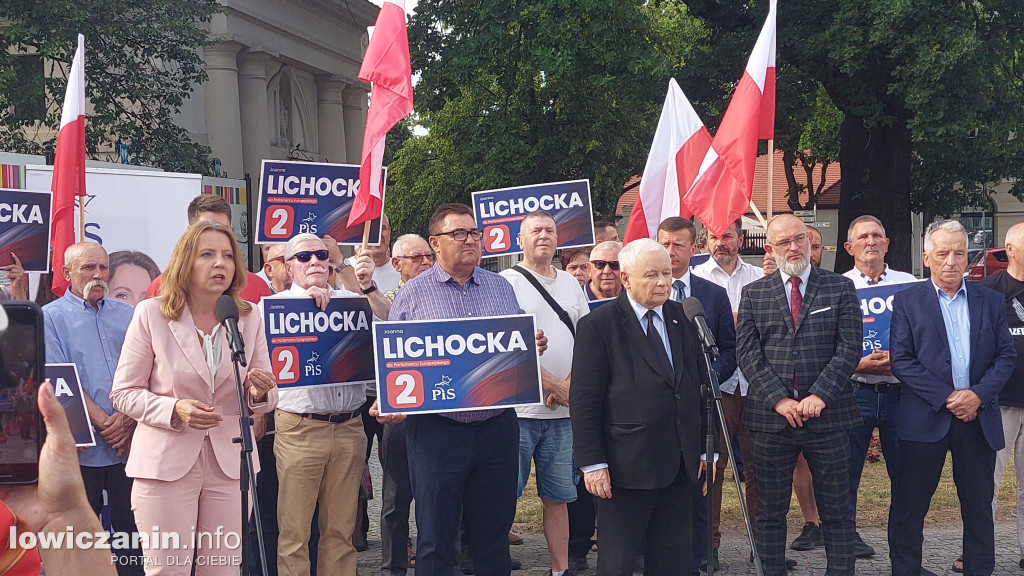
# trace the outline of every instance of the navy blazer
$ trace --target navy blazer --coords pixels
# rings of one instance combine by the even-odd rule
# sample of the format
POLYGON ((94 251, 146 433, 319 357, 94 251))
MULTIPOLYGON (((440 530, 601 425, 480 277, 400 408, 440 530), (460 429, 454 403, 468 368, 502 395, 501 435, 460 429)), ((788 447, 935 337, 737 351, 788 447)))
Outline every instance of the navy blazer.
MULTIPOLYGON (((954 391, 948 342, 936 287, 931 279, 899 291, 893 299, 890 335, 890 359, 892 372, 901 381, 901 389, 899 438, 904 441, 934 442, 946 437, 954 416, 945 406, 946 399, 954 391)), ((1005 300, 1003 294, 972 282, 966 285, 970 322, 970 389, 978 395, 982 402, 978 415, 987 443, 994 450, 1003 449, 1004 441, 998 403, 999 392, 1012 374, 1016 353, 1006 320, 1005 300)))
POLYGON ((706 321, 714 337, 721 356, 716 361, 712 362, 712 366, 718 374, 720 382, 727 380, 731 377, 737 367, 735 351, 736 343, 735 326, 727 291, 722 287, 712 282, 697 276, 691 272, 690 277, 690 295, 700 301, 704 309, 706 321))

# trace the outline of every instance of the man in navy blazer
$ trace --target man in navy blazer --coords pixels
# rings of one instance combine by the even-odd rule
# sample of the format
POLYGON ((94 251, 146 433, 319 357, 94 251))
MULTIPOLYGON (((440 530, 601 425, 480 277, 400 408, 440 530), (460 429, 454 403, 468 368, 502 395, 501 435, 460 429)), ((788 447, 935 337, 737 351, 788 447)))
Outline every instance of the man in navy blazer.
MULTIPOLYGON (((657 232, 657 240, 669 253, 673 277, 671 299, 680 302, 687 297, 697 298, 704 308, 706 320, 719 348, 720 357, 712 362, 712 368, 719 374, 719 381, 723 382, 731 377, 736 368, 735 343, 735 327, 727 291, 714 283, 690 273, 689 264, 695 250, 696 228, 690 220, 679 217, 668 217, 660 223, 657 232)), ((695 484, 693 508, 693 565, 690 573, 697 576, 706 551, 707 533, 707 521, 709 510, 708 498, 702 494, 701 483, 695 484)))
POLYGON ((932 279, 899 292, 893 300, 890 340, 891 371, 902 383, 899 436, 902 456, 896 497, 901 503, 896 512, 894 548, 891 554, 893 576, 921 575, 921 566, 924 519, 941 475, 947 451, 951 452, 964 529, 963 545, 964 573, 968 576, 990 576, 994 569, 994 529, 992 507, 996 453, 1004 444, 998 400, 999 392, 1012 373, 1016 354, 1005 316, 1005 300, 1000 293, 973 283, 969 285, 962 279, 967 263, 967 233, 958 221, 943 221, 930 225, 925 236, 924 265, 931 270, 932 279))

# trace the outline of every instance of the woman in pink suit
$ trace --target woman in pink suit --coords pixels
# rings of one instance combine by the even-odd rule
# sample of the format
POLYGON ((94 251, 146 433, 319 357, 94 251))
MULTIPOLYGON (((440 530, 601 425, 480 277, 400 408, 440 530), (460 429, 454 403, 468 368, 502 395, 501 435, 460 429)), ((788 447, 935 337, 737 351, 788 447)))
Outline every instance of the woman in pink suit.
POLYGON ((244 375, 247 405, 251 413, 272 412, 278 400, 261 319, 238 295, 246 278, 240 250, 229 228, 203 219, 189 228, 178 241, 163 277, 161 297, 139 302, 127 333, 110 396, 116 409, 139 421, 125 472, 134 479, 132 503, 140 533, 159 533, 161 542, 143 542, 146 561, 146 574, 190 574, 195 547, 197 575, 237 574, 241 557, 241 509, 239 490, 239 446, 231 441, 239 435, 238 406, 229 342, 215 315, 215 302, 224 293, 233 297, 240 311, 238 326, 244 341, 248 372, 244 375), (162 539, 177 533, 178 545, 169 544, 162 539))

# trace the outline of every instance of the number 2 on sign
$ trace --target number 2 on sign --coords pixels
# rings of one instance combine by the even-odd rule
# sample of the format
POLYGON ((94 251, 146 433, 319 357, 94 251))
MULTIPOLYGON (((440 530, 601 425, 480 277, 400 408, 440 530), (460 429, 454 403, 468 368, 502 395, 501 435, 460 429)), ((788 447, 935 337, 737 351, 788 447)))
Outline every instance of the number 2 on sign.
POLYGON ((295 383, 298 379, 298 373, 295 369, 296 360, 298 356, 298 351, 296 347, 292 346, 275 347, 272 351, 272 368, 278 384, 290 384, 295 383))
POLYGON ((484 232, 486 239, 486 251, 491 253, 498 252, 503 252, 509 248, 509 240, 510 233, 508 227, 503 225, 487 226, 484 232))
POLYGON ((265 234, 268 238, 279 239, 287 239, 292 235, 294 219, 294 212, 292 208, 288 206, 272 206, 266 209, 264 227, 265 234))
POLYGON ((390 406, 399 411, 403 408, 413 408, 421 406, 424 399, 422 374, 416 370, 406 372, 394 372, 387 375, 387 399, 390 406))

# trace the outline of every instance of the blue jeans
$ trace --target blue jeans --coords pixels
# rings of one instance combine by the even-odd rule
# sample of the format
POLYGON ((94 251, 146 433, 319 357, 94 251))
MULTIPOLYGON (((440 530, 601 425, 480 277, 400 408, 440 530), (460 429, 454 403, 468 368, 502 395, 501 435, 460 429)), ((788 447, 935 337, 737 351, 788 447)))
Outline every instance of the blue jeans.
MULTIPOLYGON (((869 446, 874 429, 878 428, 886 468, 892 488, 897 485, 900 456, 898 417, 900 393, 899 387, 882 393, 862 389, 854 382, 858 404, 863 421, 863 425, 849 431, 851 453, 849 470, 850 502, 852 516, 856 521, 857 494, 869 446)), ((896 502, 895 493, 893 489, 888 524, 890 533, 894 525, 893 512, 896 502)))
POLYGON ((549 419, 541 419, 519 418, 519 477, 517 495, 521 497, 530 475, 532 461, 536 465, 536 486, 539 497, 553 502, 564 503, 573 502, 576 498, 576 489, 573 476, 572 432, 569 418, 549 419))

